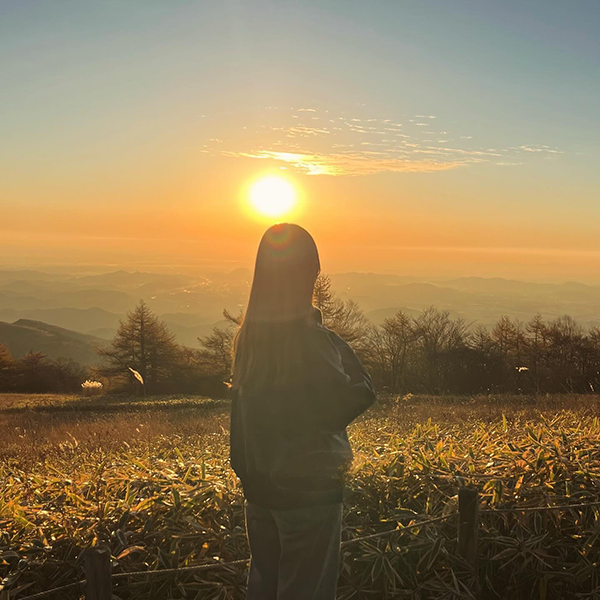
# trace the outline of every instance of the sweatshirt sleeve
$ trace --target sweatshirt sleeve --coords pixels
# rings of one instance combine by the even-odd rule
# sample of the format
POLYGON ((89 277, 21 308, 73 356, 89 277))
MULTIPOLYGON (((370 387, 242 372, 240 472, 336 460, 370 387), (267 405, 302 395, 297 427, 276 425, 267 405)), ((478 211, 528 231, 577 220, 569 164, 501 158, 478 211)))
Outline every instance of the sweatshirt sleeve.
POLYGON ((342 430, 374 403, 376 397, 372 381, 362 364, 350 346, 338 336, 325 328, 319 328, 314 358, 314 378, 317 403, 315 407, 324 426, 333 430, 342 430))

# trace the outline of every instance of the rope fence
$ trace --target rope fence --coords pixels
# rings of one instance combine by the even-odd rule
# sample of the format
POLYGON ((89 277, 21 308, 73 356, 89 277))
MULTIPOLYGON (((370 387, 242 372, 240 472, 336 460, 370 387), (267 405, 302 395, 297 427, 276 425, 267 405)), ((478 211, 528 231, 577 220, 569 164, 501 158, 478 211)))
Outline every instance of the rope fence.
MULTIPOLYGON (((441 479, 455 482, 458 481, 471 479, 472 480, 480 480, 484 481, 488 480, 493 481, 500 481, 516 483, 520 476, 529 480, 538 478, 539 474, 528 472, 524 472, 514 475, 506 476, 475 473, 440 473, 432 472, 419 474, 420 477, 432 479, 441 479)), ((590 478, 600 479, 600 475, 590 473, 586 476, 590 478)), ((568 482, 573 481, 570 479, 566 479, 562 481, 568 482)))
POLYGON ((478 512, 482 513, 507 513, 530 512, 538 512, 555 511, 571 509, 585 508, 589 507, 600 506, 600 501, 595 502, 567 505, 560 505, 541 507, 515 507, 499 508, 483 509, 478 512))
MULTIPOLYGON (((45 597, 51 594, 55 594, 59 592, 63 592, 83 586, 86 582, 85 580, 81 580, 74 583, 69 584, 47 590, 28 596, 22 598, 21 600, 32 600, 45 597)), ((8 592, 7 600, 10 598, 10 589, 8 592)))
POLYGON ((429 519, 425 521, 423 521, 399 528, 382 532, 376 533, 342 542, 342 548, 352 544, 380 538, 396 533, 400 533, 432 524, 438 522, 445 521, 459 514, 455 512, 447 515, 429 519))
POLYGON ((222 567, 232 567, 246 564, 251 560, 249 558, 226 562, 218 562, 200 565, 162 569, 140 571, 126 572, 112 575, 113 580, 118 579, 122 579, 130 577, 143 575, 148 576, 179 573, 184 572, 191 572, 202 571, 222 567))
MULTIPOLYGON (((458 552, 471 566, 476 564, 479 521, 479 514, 559 511, 600 506, 600 501, 567 505, 524 507, 514 507, 479 509, 479 496, 477 488, 466 486, 459 490, 459 510, 449 514, 424 520, 394 529, 346 540, 341 543, 342 548, 358 543, 382 538, 446 521, 459 515, 458 534, 458 552)), ((86 579, 20 598, 19 600, 35 600, 81 587, 86 587, 85 600, 111 600, 111 582, 137 576, 153 577, 159 575, 199 572, 213 569, 237 567, 248 564, 250 557, 227 562, 220 562, 172 568, 116 573, 111 573, 110 556, 107 546, 99 546, 86 550, 86 579)), ((8 589, 3 597, 0 593, 0 600, 13 600, 8 589)), ((428 516, 423 515, 412 519, 428 516)))

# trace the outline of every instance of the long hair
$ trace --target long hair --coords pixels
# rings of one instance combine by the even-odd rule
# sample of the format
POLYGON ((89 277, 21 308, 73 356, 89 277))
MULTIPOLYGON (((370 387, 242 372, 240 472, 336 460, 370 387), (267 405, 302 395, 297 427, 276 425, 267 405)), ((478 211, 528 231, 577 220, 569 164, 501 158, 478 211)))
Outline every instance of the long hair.
POLYGON ((272 226, 264 234, 259 245, 247 310, 234 342, 232 387, 261 389, 265 386, 280 386, 291 385, 301 377, 306 364, 305 335, 313 314, 312 299, 315 282, 320 270, 318 250, 312 237, 306 230, 297 225, 284 223, 272 226))

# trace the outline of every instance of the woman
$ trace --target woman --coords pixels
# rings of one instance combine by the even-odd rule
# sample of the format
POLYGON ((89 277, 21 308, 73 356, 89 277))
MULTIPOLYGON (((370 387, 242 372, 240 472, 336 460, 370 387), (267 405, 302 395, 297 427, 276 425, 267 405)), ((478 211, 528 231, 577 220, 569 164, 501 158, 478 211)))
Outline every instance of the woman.
POLYGON ((372 381, 349 346, 335 334, 321 324, 321 313, 312 306, 313 288, 321 267, 314 239, 298 225, 278 224, 267 230, 259 245, 253 282, 246 314, 235 341, 232 381, 231 464, 242 482, 246 502, 246 524, 252 559, 249 573, 247 599, 252 600, 334 600, 339 564, 342 508, 343 474, 351 462, 352 454, 345 427, 375 401, 372 381))

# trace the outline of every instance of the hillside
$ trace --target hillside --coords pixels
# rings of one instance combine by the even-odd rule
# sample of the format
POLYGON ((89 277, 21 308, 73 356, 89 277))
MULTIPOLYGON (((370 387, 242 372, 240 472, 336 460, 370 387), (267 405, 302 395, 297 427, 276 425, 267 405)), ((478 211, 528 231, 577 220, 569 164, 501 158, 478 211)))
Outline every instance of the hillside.
MULTIPOLYGON (((228 272, 187 275, 133 271, 118 271, 82 276, 25 271, 0 271, 0 321, 11 323, 21 319, 37 321, 106 339, 114 338, 120 320, 142 299, 168 326, 180 343, 193 348, 198 348, 198 338, 208 334, 216 323, 221 321, 224 307, 235 315, 246 305, 252 272, 244 269, 228 272)), ((412 317, 432 305, 470 323, 491 327, 503 314, 527 322, 537 313, 549 321, 566 314, 570 315, 585 328, 600 325, 600 286, 573 282, 553 283, 518 281, 499 278, 465 277, 453 279, 428 279, 390 274, 349 272, 331 274, 332 288, 341 298, 354 300, 374 323, 378 323, 402 309, 412 317)))
POLYGON ((80 333, 38 321, 20 319, 12 323, 0 322, 0 343, 4 343, 15 358, 19 358, 25 355, 30 351, 41 351, 51 359, 64 358, 72 359, 84 365, 93 365, 99 362, 95 347, 106 344, 106 341, 94 336, 80 333))

